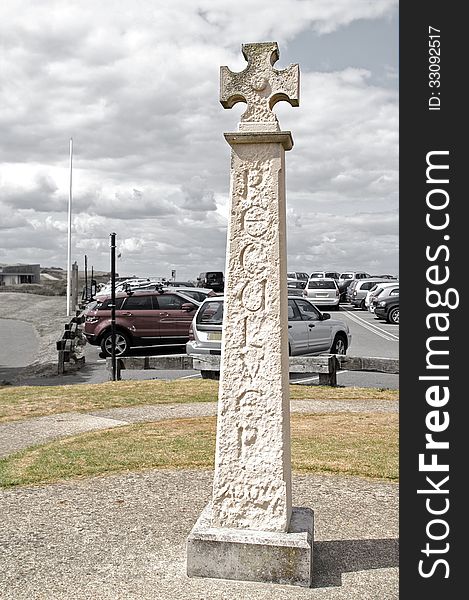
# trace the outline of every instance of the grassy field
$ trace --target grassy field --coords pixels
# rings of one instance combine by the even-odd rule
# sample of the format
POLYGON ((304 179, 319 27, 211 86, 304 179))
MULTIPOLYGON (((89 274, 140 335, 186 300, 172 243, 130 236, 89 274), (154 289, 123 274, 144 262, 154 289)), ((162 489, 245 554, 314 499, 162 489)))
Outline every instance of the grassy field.
MULTIPOLYGON (((79 435, 21 451, 0 461, 0 486, 7 487, 21 485, 50 483, 54 481, 121 472, 154 469, 212 468, 215 449, 215 417, 180 419, 132 425, 79 435)), ((398 415, 394 413, 327 413, 329 414, 292 415, 292 466, 297 472, 363 476, 367 478, 398 481, 398 415)))
MULTIPOLYGON (((201 380, 149 381, 124 381, 62 386, 8 386, 0 387, 0 423, 66 412, 83 412, 106 408, 197 402, 217 402, 218 381, 201 380)), ((366 388, 315 386, 290 386, 290 399, 360 400, 398 400, 398 390, 366 388)))

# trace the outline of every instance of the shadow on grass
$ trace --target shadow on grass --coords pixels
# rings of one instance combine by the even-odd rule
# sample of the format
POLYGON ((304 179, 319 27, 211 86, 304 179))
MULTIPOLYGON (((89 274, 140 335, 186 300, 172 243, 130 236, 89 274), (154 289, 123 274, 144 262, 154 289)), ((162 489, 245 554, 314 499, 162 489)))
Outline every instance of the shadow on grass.
POLYGON ((313 560, 313 588, 342 586, 342 574, 344 573, 394 567, 398 567, 399 555, 399 544, 398 539, 389 539, 342 540, 320 541, 314 543, 313 560))

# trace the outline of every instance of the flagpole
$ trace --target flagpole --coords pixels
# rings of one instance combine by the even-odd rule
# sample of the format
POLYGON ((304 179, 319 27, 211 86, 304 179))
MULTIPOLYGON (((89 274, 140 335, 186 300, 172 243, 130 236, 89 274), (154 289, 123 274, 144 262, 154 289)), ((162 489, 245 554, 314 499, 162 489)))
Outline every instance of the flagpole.
POLYGON ((71 234, 72 212, 72 165, 73 145, 73 141, 70 137, 70 146, 69 179, 69 192, 68 215, 68 234, 67 257, 67 316, 70 316, 71 312, 71 241, 71 234))

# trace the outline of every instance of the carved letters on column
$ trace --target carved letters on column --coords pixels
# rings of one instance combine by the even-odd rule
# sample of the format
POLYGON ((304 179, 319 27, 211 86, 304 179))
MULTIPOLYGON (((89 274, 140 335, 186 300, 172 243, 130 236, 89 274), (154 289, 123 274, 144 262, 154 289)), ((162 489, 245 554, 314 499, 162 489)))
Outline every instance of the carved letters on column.
MULTIPOLYGON (((272 516, 284 510, 285 489, 278 474, 269 481, 265 482, 265 469, 271 467, 259 460, 268 441, 266 430, 269 418, 264 385, 271 369, 267 368, 267 361, 272 360, 272 342, 265 334, 273 329, 265 326, 266 320, 271 320, 271 302, 278 298, 278 290, 269 285, 269 280, 277 281, 277 277, 272 277, 272 270, 276 268, 276 254, 275 241, 278 229, 276 206, 276 191, 271 188, 278 182, 279 157, 268 155, 261 146, 243 156, 244 149, 237 154, 236 175, 232 191, 232 226, 236 234, 236 251, 230 255, 232 269, 236 274, 236 284, 233 288, 231 322, 228 333, 232 342, 230 360, 236 361, 236 368, 229 369, 233 402, 225 405, 226 410, 233 410, 235 430, 231 441, 236 447, 238 464, 246 471, 247 478, 242 485, 233 481, 220 488, 214 502, 221 502, 220 513, 229 522, 232 503, 236 506, 236 526, 242 526, 243 520, 255 519, 258 507, 268 507, 268 513, 272 516), (239 513, 240 503, 245 507, 245 513, 239 513), (254 155, 261 156, 260 160, 249 160, 254 155)), ((269 518, 264 518, 262 527, 266 527, 269 518)))
POLYGON ((266 288, 269 262, 271 264, 270 247, 268 240, 269 234, 272 230, 272 215, 269 209, 270 191, 269 187, 271 166, 270 161, 255 161, 250 164, 241 164, 241 182, 235 191, 240 193, 233 198, 233 203, 237 203, 236 209, 240 236, 240 251, 236 259, 241 268, 239 287, 237 298, 243 308, 242 312, 244 323, 241 330, 244 338, 240 350, 243 371, 251 385, 261 367, 265 351, 265 340, 262 335, 262 324, 266 316, 266 288))
POLYGON ((293 144, 290 132, 282 132, 272 108, 281 99, 298 106, 299 82, 298 64, 282 70, 272 69, 279 55, 276 42, 243 45, 243 52, 248 64, 241 73, 233 73, 226 67, 221 67, 220 101, 226 109, 239 102, 246 102, 247 108, 241 117, 238 132, 224 134, 231 147, 231 195, 228 236, 219 404, 214 484, 212 499, 211 522, 213 527, 241 528, 268 531, 287 531, 291 515, 291 481, 287 333, 287 300, 285 283, 286 248, 284 154, 293 144))

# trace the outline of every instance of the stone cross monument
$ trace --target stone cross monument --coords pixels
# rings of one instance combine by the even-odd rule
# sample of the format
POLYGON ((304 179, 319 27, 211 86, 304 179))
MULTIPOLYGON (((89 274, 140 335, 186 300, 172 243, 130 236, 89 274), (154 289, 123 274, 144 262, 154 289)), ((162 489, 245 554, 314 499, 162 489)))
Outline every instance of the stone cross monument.
POLYGON ((311 582, 313 522, 310 509, 292 509, 291 488, 288 327, 286 273, 285 152, 293 147, 291 132, 282 132, 271 108, 282 99, 297 107, 299 102, 299 66, 291 65, 285 70, 274 70, 273 65, 278 59, 278 48, 275 42, 242 45, 242 50, 248 64, 244 71, 235 74, 226 67, 221 67, 220 103, 228 109, 238 102, 245 102, 247 106, 236 133, 226 133, 225 137, 231 148, 231 199, 228 232, 223 329, 215 467, 212 502, 202 514, 188 539, 188 575, 289 583, 309 586, 311 582))

